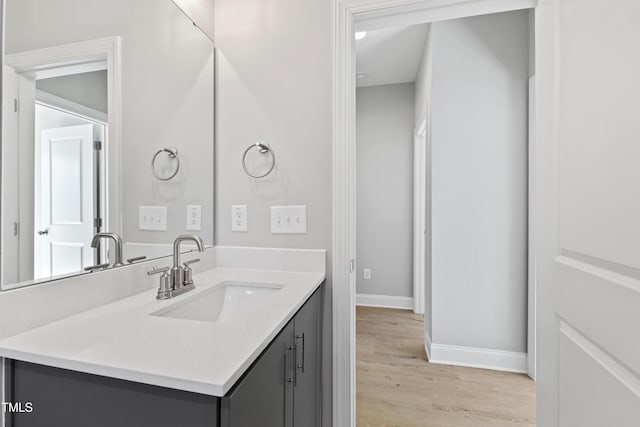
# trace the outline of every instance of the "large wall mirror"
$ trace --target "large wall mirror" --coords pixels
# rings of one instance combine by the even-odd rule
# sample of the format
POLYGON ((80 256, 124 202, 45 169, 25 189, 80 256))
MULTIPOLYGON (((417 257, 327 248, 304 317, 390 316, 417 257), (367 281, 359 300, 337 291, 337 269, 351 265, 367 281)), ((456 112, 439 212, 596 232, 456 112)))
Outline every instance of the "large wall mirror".
POLYGON ((209 246, 213 243, 214 61, 213 44, 171 0, 5 0, 4 33, 4 64, 2 72, 2 171, 0 288, 4 290, 82 273, 97 265, 115 264, 115 238, 93 239, 97 233, 116 233, 123 242, 122 263, 170 255, 175 236, 189 232, 200 235, 209 246))

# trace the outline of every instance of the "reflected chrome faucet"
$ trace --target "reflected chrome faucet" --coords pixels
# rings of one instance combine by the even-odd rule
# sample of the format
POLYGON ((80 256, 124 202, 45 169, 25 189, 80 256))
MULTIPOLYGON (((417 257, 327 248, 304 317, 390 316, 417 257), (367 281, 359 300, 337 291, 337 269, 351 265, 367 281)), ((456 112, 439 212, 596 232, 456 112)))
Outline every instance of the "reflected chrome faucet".
POLYGON ((91 244, 91 248, 97 248, 100 240, 104 238, 112 239, 114 241, 115 251, 114 255, 115 259, 112 267, 116 267, 123 266, 122 254, 123 250, 123 246, 122 239, 115 233, 100 232, 94 235, 91 244))

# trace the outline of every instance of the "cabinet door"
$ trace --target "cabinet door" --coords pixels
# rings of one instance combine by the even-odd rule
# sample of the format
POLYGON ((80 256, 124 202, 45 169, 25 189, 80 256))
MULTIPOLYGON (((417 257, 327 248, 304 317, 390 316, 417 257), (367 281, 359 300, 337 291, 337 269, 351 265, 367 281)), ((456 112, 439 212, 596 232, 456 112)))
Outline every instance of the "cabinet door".
POLYGON ((321 289, 319 289, 298 312, 294 321, 294 328, 296 344, 295 348, 296 358, 295 362, 296 372, 294 379, 294 426, 299 427, 315 427, 320 425, 320 368, 321 312, 321 289))
POLYGON ((269 346, 254 365, 229 394, 221 400, 221 427, 293 427, 293 401, 294 349, 293 320, 283 330, 269 346))

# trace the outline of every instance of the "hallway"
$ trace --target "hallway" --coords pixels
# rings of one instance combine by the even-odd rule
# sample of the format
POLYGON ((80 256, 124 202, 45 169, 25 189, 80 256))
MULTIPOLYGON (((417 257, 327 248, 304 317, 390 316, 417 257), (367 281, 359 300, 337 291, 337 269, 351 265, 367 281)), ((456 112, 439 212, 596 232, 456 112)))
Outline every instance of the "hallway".
POLYGON ((405 310, 357 307, 357 427, 375 426, 466 427, 500 427, 535 426, 535 383, 524 375, 478 369, 431 364, 427 363, 423 342, 423 325, 422 316, 405 310))

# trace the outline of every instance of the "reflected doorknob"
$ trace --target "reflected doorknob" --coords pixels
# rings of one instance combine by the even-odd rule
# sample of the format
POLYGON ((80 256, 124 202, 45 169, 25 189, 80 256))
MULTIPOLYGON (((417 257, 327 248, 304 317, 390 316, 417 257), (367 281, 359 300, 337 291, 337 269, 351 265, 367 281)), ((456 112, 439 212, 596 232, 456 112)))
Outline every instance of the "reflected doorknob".
POLYGON ((38 231, 37 233, 42 236, 43 235, 48 235, 49 231, 48 227, 47 229, 38 231))

